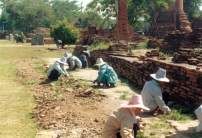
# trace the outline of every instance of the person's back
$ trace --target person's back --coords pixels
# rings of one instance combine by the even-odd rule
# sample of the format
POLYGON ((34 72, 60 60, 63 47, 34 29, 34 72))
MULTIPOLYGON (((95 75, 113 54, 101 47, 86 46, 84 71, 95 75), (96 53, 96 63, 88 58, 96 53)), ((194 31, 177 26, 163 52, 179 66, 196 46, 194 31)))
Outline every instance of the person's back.
POLYGON ((68 59, 70 64, 70 68, 73 69, 78 68, 82 68, 82 64, 79 58, 75 56, 73 56, 68 59))
POLYGON ((117 80, 118 82, 118 77, 116 73, 112 67, 108 65, 106 69, 105 75, 109 84, 116 84, 117 80))
POLYGON ((145 84, 141 93, 143 101, 145 105, 146 106, 150 108, 150 110, 155 110, 153 109, 157 108, 158 105, 155 98, 156 96, 160 96, 162 97, 161 89, 160 88, 158 84, 155 80, 150 80, 152 81, 147 81, 145 84))

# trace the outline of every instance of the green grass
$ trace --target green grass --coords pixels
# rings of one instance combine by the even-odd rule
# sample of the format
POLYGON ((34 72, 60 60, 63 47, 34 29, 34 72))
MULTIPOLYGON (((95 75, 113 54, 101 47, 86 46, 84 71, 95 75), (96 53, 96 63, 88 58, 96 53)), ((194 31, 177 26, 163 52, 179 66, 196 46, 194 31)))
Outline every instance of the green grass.
POLYGON ((171 110, 172 110, 170 114, 166 115, 162 115, 161 118, 163 120, 171 120, 180 121, 182 122, 192 120, 194 119, 194 115, 192 110, 179 105, 176 105, 172 107, 171 110))
POLYGON ((15 68, 9 59, 6 59, 6 62, 4 56, 3 58, 0 50, 0 77, 1 81, 0 86, 0 107, 1 105, 0 112, 0 137, 5 138, 32 138, 35 136, 36 130, 36 125, 33 120, 31 115, 33 107, 35 106, 34 101, 32 95, 32 93, 27 89, 18 83, 13 80, 17 79, 15 77, 15 68))
POLYGON ((132 49, 147 49, 147 46, 148 40, 144 40, 144 41, 137 43, 135 47, 132 47, 132 49))
POLYGON ((108 49, 110 45, 108 44, 110 43, 103 42, 99 42, 101 43, 94 44, 89 47, 90 52, 91 51, 98 50, 108 49))
MULTIPOLYGON (((41 58, 59 57, 63 55, 64 50, 54 51, 50 51, 46 49, 49 47, 25 47, 29 44, 18 44, 17 46, 13 42, 5 41, 0 40, 0 45, 0 100, 0 137, 5 138, 34 138, 36 134, 37 128, 35 121, 32 117, 32 111, 35 106, 35 103, 33 98, 33 94, 30 90, 30 86, 36 82, 32 80, 28 81, 23 85, 17 82, 18 78, 16 76, 16 64, 20 63, 19 61, 36 58, 36 59, 41 58)), ((39 70, 42 71, 41 67, 39 70)))

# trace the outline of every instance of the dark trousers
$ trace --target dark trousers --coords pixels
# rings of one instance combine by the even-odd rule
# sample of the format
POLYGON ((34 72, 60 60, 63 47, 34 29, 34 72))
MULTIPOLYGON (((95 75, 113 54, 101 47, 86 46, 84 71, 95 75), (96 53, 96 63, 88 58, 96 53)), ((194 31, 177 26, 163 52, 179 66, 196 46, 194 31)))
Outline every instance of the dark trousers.
MULTIPOLYGON (((133 128, 134 138, 136 138, 138 130, 140 130, 140 126, 139 122, 135 124, 134 123, 133 128)), ((121 133, 117 133, 117 134, 116 138, 122 138, 120 134, 121 133)))
POLYGON ((53 69, 48 77, 49 80, 53 81, 57 81, 61 74, 56 70, 54 68, 54 71, 53 69))

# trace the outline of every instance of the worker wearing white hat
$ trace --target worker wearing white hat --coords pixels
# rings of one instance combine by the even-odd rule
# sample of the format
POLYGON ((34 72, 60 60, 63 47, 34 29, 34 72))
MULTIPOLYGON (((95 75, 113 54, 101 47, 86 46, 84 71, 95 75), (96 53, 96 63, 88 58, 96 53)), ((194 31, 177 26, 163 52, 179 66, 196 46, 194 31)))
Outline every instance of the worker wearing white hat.
POLYGON ((64 65, 67 65, 66 60, 67 59, 63 57, 63 58, 56 60, 56 62, 49 68, 48 73, 48 79, 52 81, 58 80, 58 78, 62 75, 67 76, 69 75, 67 71, 64 69, 64 65))
POLYGON ((105 62, 104 62, 102 58, 98 58, 96 62, 96 66, 100 67, 99 68, 98 76, 96 80, 95 79, 94 83, 97 83, 99 87, 100 86, 103 85, 105 87, 115 87, 115 86, 118 81, 118 76, 114 70, 113 67, 112 67, 105 62))
POLYGON ((144 105, 148 107, 152 113, 157 112, 155 111, 160 111, 164 113, 165 114, 169 113, 171 111, 170 109, 165 103, 163 99, 162 92, 160 85, 160 83, 165 82, 163 83, 168 83, 169 81, 169 80, 166 76, 166 70, 161 68, 159 68, 159 69, 155 74, 151 74, 152 80, 146 82, 141 93, 143 99, 144 105))

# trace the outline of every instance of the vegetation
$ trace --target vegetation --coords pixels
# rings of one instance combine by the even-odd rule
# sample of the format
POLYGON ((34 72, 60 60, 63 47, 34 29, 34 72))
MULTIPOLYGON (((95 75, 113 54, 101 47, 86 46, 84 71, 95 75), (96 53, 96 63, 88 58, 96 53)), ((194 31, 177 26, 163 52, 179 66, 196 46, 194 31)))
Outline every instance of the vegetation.
MULTIPOLYGON (((2 14, 0 20, 0 26, 5 29, 11 32, 16 31, 30 32, 34 29, 38 27, 49 27, 58 23, 55 21, 62 21, 65 19, 72 24, 76 25, 77 27, 84 28, 89 26, 94 25, 98 27, 109 29, 113 29, 115 27, 117 12, 117 5, 116 0, 94 0, 89 4, 85 10, 81 10, 84 9, 78 5, 76 0, 34 0, 0 0, 0 6, 2 9, 2 14)), ((130 24, 138 31, 146 31, 149 29, 151 21, 152 21, 156 11, 162 10, 167 8, 174 3, 174 0, 153 0, 155 1, 147 0, 128 0, 128 16, 130 24)), ((185 10, 188 14, 190 19, 201 16, 200 5, 201 7, 202 0, 185 0, 185 10)))
POLYGON ((59 21, 56 25, 52 27, 51 31, 51 35, 57 43, 57 40, 62 40, 63 44, 73 44, 77 41, 79 34, 78 30, 72 25, 65 20, 63 21, 59 21))
POLYGON ((93 44, 90 48, 91 51, 98 50, 108 49, 110 45, 109 44, 109 43, 104 42, 101 42, 93 44))

